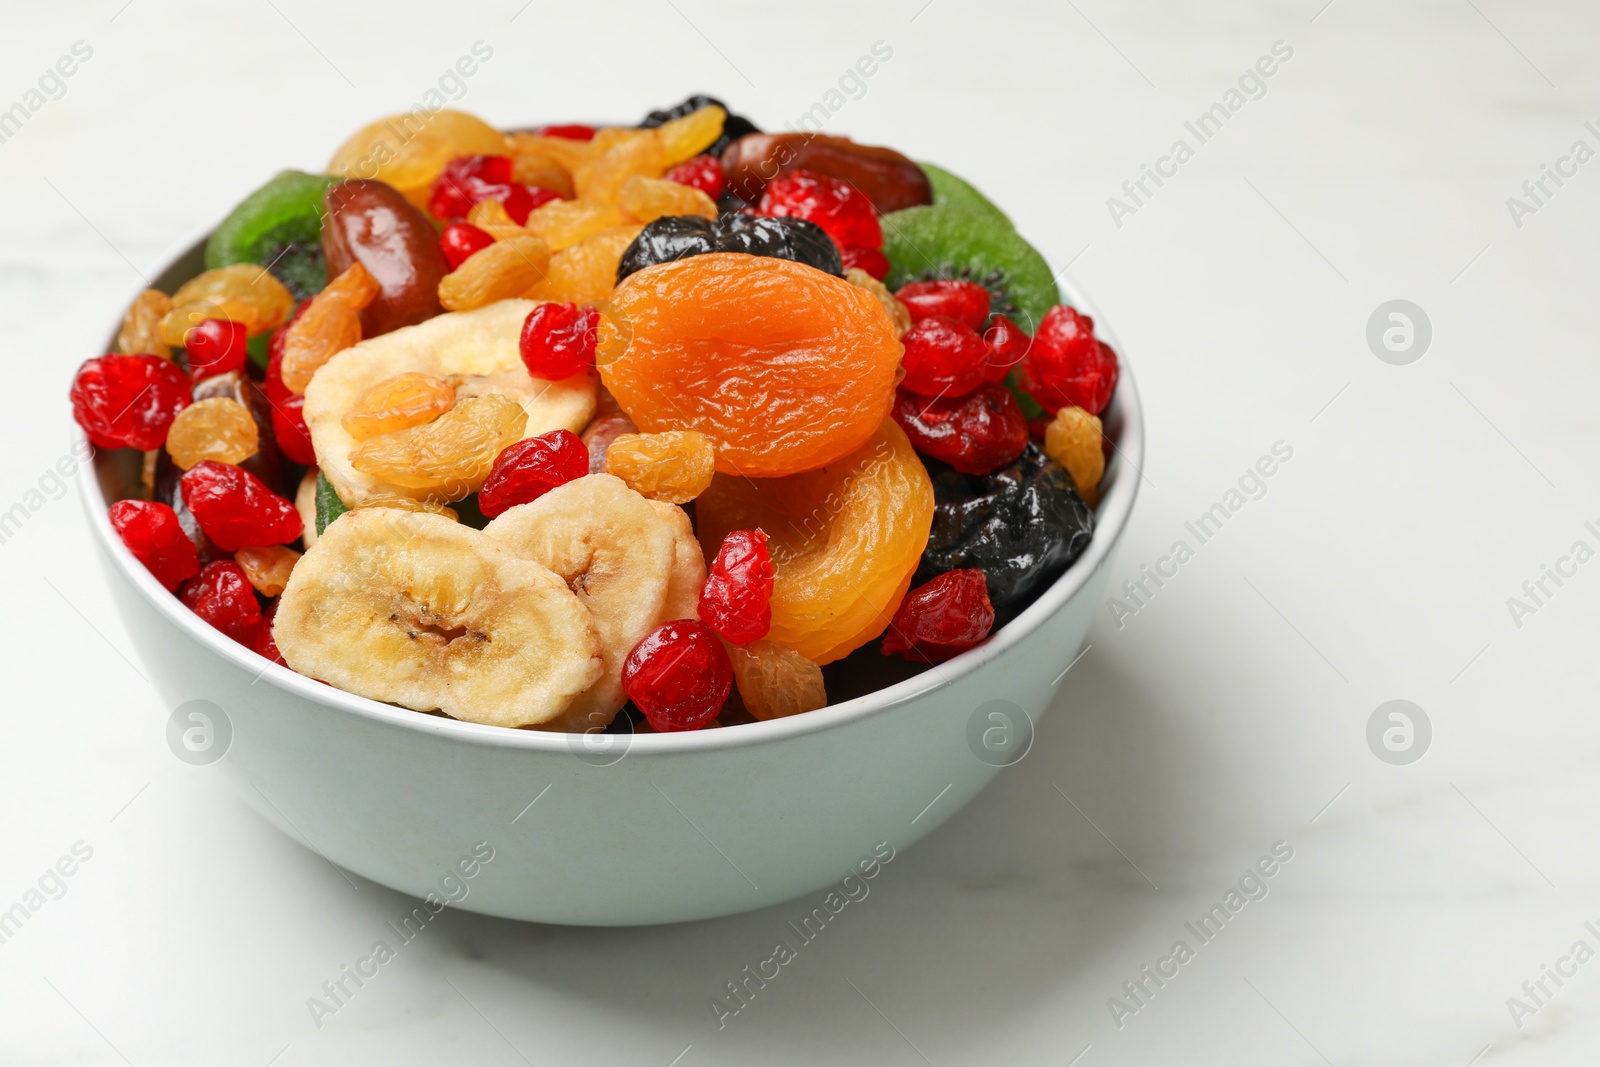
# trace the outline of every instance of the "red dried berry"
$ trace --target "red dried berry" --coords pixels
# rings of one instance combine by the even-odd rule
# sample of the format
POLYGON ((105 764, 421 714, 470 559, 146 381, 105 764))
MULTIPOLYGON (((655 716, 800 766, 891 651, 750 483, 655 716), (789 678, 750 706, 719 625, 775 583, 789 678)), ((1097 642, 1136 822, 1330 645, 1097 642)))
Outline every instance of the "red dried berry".
POLYGON ((988 636, 994 622, 995 614, 987 592, 984 571, 977 569, 954 569, 908 592, 890 625, 882 646, 885 655, 900 654, 911 660, 930 663, 943 662, 975 646, 988 636))
POLYGON ((110 522, 128 548, 168 591, 174 591, 180 583, 198 573, 200 566, 195 546, 185 533, 175 512, 167 504, 138 500, 124 500, 114 503, 109 510, 110 522))
POLYGON ((453 222, 444 227, 440 237, 441 250, 452 271, 459 268, 472 254, 494 243, 494 238, 480 228, 465 222, 453 222))
POLYGON ((184 584, 179 594, 181 601, 203 620, 241 644, 250 645, 262 618, 261 609, 251 584, 242 568, 231 560, 218 560, 206 565, 197 575, 184 584))
POLYGON ((905 389, 927 395, 958 396, 965 394, 984 382, 987 377, 989 348, 978 334, 964 322, 955 319, 935 316, 914 323, 902 339, 904 350, 902 366, 906 372, 902 384, 905 389))
POLYGON ((880 250, 851 247, 841 250, 841 261, 843 269, 847 270, 853 268, 862 269, 881 282, 887 276, 891 268, 888 259, 880 250))
POLYGON ((714 201, 720 197, 724 188, 725 181, 720 161, 716 156, 700 155, 677 165, 668 170, 663 177, 667 180, 699 189, 714 201))
POLYGON ((248 357, 248 332, 244 324, 218 319, 207 319, 185 332, 184 343, 190 374, 195 381, 242 369, 248 357))
POLYGON ((282 400, 272 403, 271 421, 274 438, 282 454, 294 463, 307 466, 315 464, 315 453, 304 416, 303 409, 306 397, 302 394, 291 394, 282 400))
POLYGON ((494 518, 514 506, 535 500, 552 489, 589 473, 590 459, 588 450, 580 437, 564 428, 516 442, 500 452, 479 493, 478 504, 483 516, 494 518))
POLYGON ((1118 376, 1118 361, 1113 349, 1094 338, 1092 319, 1065 305, 1058 305, 1046 313, 1021 364, 1023 386, 1041 406, 1054 413, 1067 406, 1078 406, 1097 416, 1104 409, 1114 391, 1118 376))
POLYGON ((538 127, 534 132, 539 135, 573 140, 586 141, 592 140, 596 132, 595 127, 578 124, 558 124, 538 127))
POLYGON ((764 530, 733 530, 726 535, 710 568, 698 602, 698 617, 721 636, 736 645, 748 644, 767 636, 772 620, 770 602, 774 587, 774 570, 764 530))
POLYGON ((292 503, 274 492, 252 474, 238 467, 205 459, 183 474, 180 481, 180 496, 204 533, 221 549, 231 553, 241 548, 282 544, 292 541, 302 534, 302 519, 292 503))
POLYGON ((110 355, 87 360, 78 370, 69 393, 74 417, 93 445, 103 448, 131 447, 147 451, 161 448, 174 417, 190 403, 191 383, 180 367, 153 355, 110 355))
POLYGON ((731 664, 718 636, 707 624, 693 620, 677 620, 664 623, 645 636, 630 653, 622 668, 622 685, 627 696, 643 712, 655 732, 668 732, 699 729, 716 717, 731 691, 733 677, 731 664))
POLYGON ((892 415, 918 452, 939 460, 964 473, 978 475, 990 473, 1015 461, 1027 445, 1030 429, 1012 393, 1002 385, 987 382, 965 396, 926 397, 898 389, 892 415))
POLYGON ((541 188, 517 184, 512 180, 513 162, 508 155, 476 155, 456 157, 446 165, 430 190, 428 209, 438 219, 464 219, 474 205, 485 200, 499 200, 516 224, 522 225, 531 211, 543 203, 559 198, 558 194, 541 188))
POLYGON ((595 308, 568 303, 544 303, 535 307, 526 318, 520 337, 520 353, 530 375, 545 380, 562 380, 594 366, 599 317, 595 308))
POLYGON ((276 644, 272 634, 272 624, 280 601, 275 597, 265 609, 259 622, 251 629, 249 640, 245 642, 256 653, 281 666, 288 666, 276 644))
POLYGON ((982 336, 989 348, 987 380, 994 382, 1002 381, 1013 367, 1017 365, 1027 353, 1032 340, 1011 318, 996 314, 982 336))
POLYGON ((842 248, 878 249, 882 247, 882 233, 877 214, 870 199, 850 183, 811 171, 799 169, 782 174, 768 183, 756 211, 760 215, 801 218, 819 225, 842 248))
POLYGON ((895 292, 895 296, 907 307, 913 322, 936 316, 950 318, 964 322, 975 331, 982 330, 990 315, 991 295, 986 287, 972 282, 952 280, 933 280, 907 283, 895 292))

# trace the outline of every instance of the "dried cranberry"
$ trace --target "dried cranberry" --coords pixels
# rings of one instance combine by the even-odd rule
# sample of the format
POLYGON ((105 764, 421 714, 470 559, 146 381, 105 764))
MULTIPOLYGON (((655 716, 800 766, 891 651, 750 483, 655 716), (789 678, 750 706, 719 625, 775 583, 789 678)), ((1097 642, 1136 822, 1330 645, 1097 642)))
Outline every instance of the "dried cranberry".
POLYGON ((544 303, 534 307, 525 320, 519 342, 522 359, 532 377, 548 380, 562 380, 594 366, 599 317, 595 308, 568 303, 544 303))
POLYGON ((967 324, 957 319, 935 316, 914 323, 902 339, 904 350, 902 365, 905 371, 904 389, 928 395, 958 396, 970 391, 985 380, 988 370, 987 360, 989 349, 981 337, 967 324))
POLYGON ((573 140, 586 141, 592 140, 596 132, 595 127, 578 124, 558 124, 538 127, 534 132, 539 135, 573 140))
POLYGON ((1032 339, 1011 319, 1003 315, 995 315, 982 337, 989 348, 987 380, 997 382, 1003 380, 1009 372, 1026 354, 1032 339))
POLYGON ((975 646, 987 637, 994 623, 995 614, 987 592, 985 575, 982 570, 967 568, 947 571, 908 593, 893 618, 882 646, 884 655, 903 654, 907 659, 930 663, 945 661, 975 646))
POLYGON ((991 294, 986 287, 972 282, 955 280, 912 281, 896 291, 895 295, 907 308, 914 323, 935 316, 950 318, 964 322, 975 331, 982 330, 990 315, 991 294))
POLYGON ((305 399, 304 394, 290 394, 285 398, 272 404, 271 422, 274 438, 281 453, 293 462, 305 466, 315 464, 315 454, 303 410, 305 399))
POLYGON ((808 170, 793 170, 767 183, 756 212, 764 216, 801 218, 819 226, 842 248, 879 249, 882 244, 881 226, 871 200, 849 183, 808 170))
POLYGON ((191 377, 196 381, 244 368, 248 354, 248 333, 245 325, 221 319, 207 319, 185 332, 184 343, 191 377))
POLYGON ((511 218, 519 225, 525 223, 528 214, 543 203, 559 198, 558 194, 544 189, 515 183, 512 178, 513 162, 508 155, 477 155, 456 157, 445 166, 431 188, 428 204, 429 212, 439 219, 462 219, 474 205, 485 200, 499 200, 511 218))
POLYGON ((148 451, 162 447, 172 421, 190 402, 191 382, 181 369, 166 360, 150 355, 110 355, 89 359, 79 368, 69 392, 74 417, 93 445, 103 448, 130 447, 148 451))
POLYGON ((703 621, 724 638, 735 644, 747 644, 765 637, 770 628, 772 618, 770 604, 774 586, 774 570, 764 530, 733 530, 725 536, 711 567, 698 602, 698 614, 703 621))
POLYGON ((458 269, 472 254, 494 243, 494 238, 478 227, 464 222, 453 222, 444 227, 440 237, 440 247, 452 271, 458 269))
POLYGON ((891 413, 918 452, 942 461, 966 474, 987 474, 1018 459, 1027 443, 1030 429, 1011 392, 1002 385, 987 382, 964 396, 925 397, 900 389, 891 413))
POLYGON ((724 186, 724 178, 719 158, 709 155, 700 155, 677 165, 668 170, 663 177, 667 180, 698 189, 713 200, 717 200, 722 194, 724 186))
POLYGON ((841 264, 844 269, 857 268, 865 271, 880 281, 886 278, 891 268, 888 259, 880 250, 852 247, 841 250, 841 264))
POLYGON ((513 184, 501 187, 482 186, 479 200, 490 199, 499 200, 512 220, 520 226, 525 224, 530 213, 539 207, 553 200, 562 199, 558 193, 538 186, 513 184))
POLYGON ((699 729, 715 718, 730 693, 733 680, 731 664, 717 634, 706 624, 692 619, 665 622, 640 640, 624 662, 621 679, 626 696, 643 712, 655 732, 666 732, 699 729))
POLYGON ((172 508, 162 503, 137 500, 123 500, 112 504, 109 514, 112 525, 130 551, 156 578, 169 591, 175 590, 180 583, 198 573, 200 566, 195 546, 184 532, 177 515, 172 508))
POLYGON ((1065 305, 1058 305, 1046 313, 1021 364, 1023 386, 1041 406, 1052 412, 1068 406, 1078 406, 1097 416, 1105 407, 1117 385, 1118 361, 1113 349, 1094 338, 1092 319, 1065 305))
POLYGON ((183 603, 199 617, 234 640, 249 646, 263 617, 252 586, 242 568, 231 560, 218 560, 209 564, 183 585, 179 595, 183 603))
POLYGON ((205 459, 183 474, 180 481, 181 498, 206 535, 224 551, 233 552, 241 548, 282 544, 292 541, 302 533, 302 519, 292 503, 274 492, 252 474, 238 467, 205 459))
POLYGON ((263 613, 261 619, 250 631, 249 639, 245 643, 259 655, 281 666, 288 666, 276 644, 272 632, 272 625, 279 603, 278 599, 274 598, 263 613))
POLYGON ((500 452, 479 494, 478 507, 485 517, 494 518, 514 506, 534 500, 550 490, 589 473, 590 459, 588 450, 579 437, 568 430, 560 429, 516 442, 500 452))

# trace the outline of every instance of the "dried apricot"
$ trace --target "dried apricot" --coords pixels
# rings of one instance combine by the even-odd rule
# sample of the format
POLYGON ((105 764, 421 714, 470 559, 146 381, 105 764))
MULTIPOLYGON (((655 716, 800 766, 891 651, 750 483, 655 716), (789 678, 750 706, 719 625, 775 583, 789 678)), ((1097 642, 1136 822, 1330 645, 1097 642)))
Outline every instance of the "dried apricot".
POLYGON ((429 423, 367 439, 349 454, 354 469, 403 488, 441 490, 443 501, 459 499, 480 488, 500 451, 522 438, 528 415, 517 401, 498 392, 463 399, 448 412, 429 423))
POLYGON ((243 324, 251 337, 264 333, 286 322, 296 303, 287 288, 264 268, 251 264, 235 264, 205 272, 185 283, 171 297, 172 307, 161 321, 161 339, 170 346, 181 346, 188 331, 207 319, 220 319, 243 324))
POLYGON ((552 255, 545 281, 533 295, 537 299, 598 305, 609 297, 614 287, 617 269, 623 254, 643 228, 638 225, 625 225, 603 230, 552 255))
POLYGON ((890 411, 902 348, 887 312, 871 292, 793 261, 734 253, 708 253, 654 266, 632 274, 616 287, 602 314, 597 362, 605 384, 628 414, 646 433, 688 428, 707 434, 716 446, 718 472, 771 478, 817 468, 855 452, 876 432, 890 411))
POLYGON ((625 181, 620 193, 620 203, 622 208, 643 224, 664 216, 696 215, 714 220, 718 215, 717 205, 709 196, 697 189, 675 182, 636 175, 625 181))
POLYGON ((719 473, 696 503, 698 535, 708 557, 714 555, 728 531, 759 528, 766 533, 775 571, 770 638, 818 664, 833 662, 883 633, 908 589, 930 533, 935 496, 926 470, 900 427, 886 419, 857 451, 823 468, 781 478, 753 479, 719 473))
POLYGON ((204 460, 214 460, 222 463, 238 465, 258 451, 260 442, 258 426, 251 412, 238 400, 222 397, 197 400, 178 414, 169 428, 165 446, 175 465, 185 471, 204 460))
POLYGON ((1102 446, 1103 430, 1101 420, 1080 407, 1062 407, 1046 430, 1044 449, 1048 456, 1067 470, 1080 496, 1092 507, 1096 505, 1099 485, 1105 470, 1105 453, 1102 446))
POLYGON ((501 240, 473 254, 456 270, 440 280, 438 295, 440 302, 448 311, 464 311, 484 307, 502 300, 527 296, 544 280, 550 259, 549 246, 536 236, 516 236, 501 240))
POLYGON ((172 307, 171 298, 156 289, 145 289, 134 301, 125 314, 112 351, 119 354, 147 354, 171 360, 171 348, 161 335, 161 322, 172 307))
POLYGON ((549 201, 530 213, 524 225, 529 232, 544 239, 553 253, 564 249, 601 232, 624 224, 626 220, 621 210, 614 205, 585 200, 549 201))
POLYGON ((728 649, 739 694, 748 710, 757 720, 768 720, 818 709, 828 704, 822 671, 818 665, 796 652, 772 641, 763 639, 744 645, 729 645, 728 649))
POLYGON ((363 393, 352 410, 342 417, 342 426, 357 441, 431 422, 451 408, 455 398, 455 386, 451 383, 430 375, 415 372, 407 372, 376 384, 363 393))
POLYGON ((282 593, 296 564, 301 557, 301 553, 282 545, 240 548, 235 554, 234 558, 256 591, 267 597, 275 597, 282 593))
POLYGON ((431 185, 449 161, 462 155, 499 154, 507 147, 504 134, 468 113, 447 109, 430 112, 420 109, 378 120, 353 134, 335 153, 327 168, 328 173, 347 177, 379 180, 397 189, 419 208, 425 208, 431 185))
POLYGON ((703 433, 679 430, 660 433, 619 435, 610 443, 606 459, 606 472, 618 477, 632 489, 649 499, 680 505, 698 497, 710 485, 714 472, 714 451, 710 441, 703 433))

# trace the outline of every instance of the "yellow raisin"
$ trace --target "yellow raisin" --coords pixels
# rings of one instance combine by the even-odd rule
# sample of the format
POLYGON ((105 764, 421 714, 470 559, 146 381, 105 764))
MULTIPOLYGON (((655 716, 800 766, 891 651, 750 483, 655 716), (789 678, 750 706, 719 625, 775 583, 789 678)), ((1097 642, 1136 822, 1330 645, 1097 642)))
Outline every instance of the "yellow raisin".
POLYGON ((516 223, 499 200, 487 199, 477 203, 470 208, 466 221, 487 233, 497 241, 516 236, 525 236, 531 232, 516 223))
POLYGON ((570 169, 563 165, 560 160, 543 152, 537 150, 524 153, 513 153, 512 180, 517 183, 545 189, 566 198, 573 197, 574 191, 570 169))
POLYGON ((381 286, 360 261, 353 263, 330 282, 314 299, 338 300, 356 310, 363 310, 381 293, 381 286))
POLYGON ((454 384, 436 377, 416 372, 408 372, 380 382, 365 391, 352 410, 341 418, 343 428, 357 441, 431 422, 452 407, 455 397, 454 384))
POLYGON ((664 123, 656 131, 660 139, 665 163, 669 167, 689 159, 701 153, 721 136, 726 116, 725 109, 714 105, 707 105, 687 115, 664 123))
POLYGON ((607 299, 615 286, 617 268, 623 254, 642 229, 642 225, 625 225, 607 229, 555 253, 551 258, 545 281, 534 295, 536 299, 597 305, 607 299))
POLYGON ((223 319, 243 324, 252 337, 280 326, 289 316, 296 302, 286 287, 265 269, 253 264, 235 264, 205 272, 181 286, 171 297, 172 307, 162 319, 161 337, 169 346, 181 346, 189 329, 210 318, 223 319))
POLYGON ((250 411, 237 400, 225 396, 196 401, 179 413, 170 426, 165 446, 176 467, 187 470, 204 460, 236 465, 255 454, 259 447, 258 427, 250 411))
POLYGON ((1099 484, 1103 476, 1105 464, 1102 443, 1103 430, 1101 420, 1080 407, 1061 408, 1046 430, 1045 453, 1068 471, 1080 496, 1092 507, 1097 503, 1099 484))
POLYGON ((270 546, 242 548, 235 553, 234 560, 239 565, 254 588, 265 597, 275 597, 282 593, 296 564, 302 554, 283 545, 270 546))
POLYGON ((367 439, 349 454, 353 468, 405 489, 443 490, 443 500, 457 500, 479 489, 501 450, 522 438, 526 426, 527 414, 519 403, 503 394, 494 393, 463 399, 449 411, 429 423, 367 439))
POLYGON ((636 130, 621 138, 610 148, 581 166, 574 174, 574 188, 579 198, 615 205, 628 178, 638 175, 658 179, 667 167, 660 137, 655 130, 636 130))
POLYGON ((148 289, 140 293, 126 312, 115 341, 114 352, 121 354, 150 354, 171 360, 171 346, 162 338, 161 323, 172 307, 171 298, 158 290, 148 289))
POLYGON ((848 268, 845 273, 846 280, 852 284, 871 292, 888 313, 894 327, 896 338, 902 338, 912 324, 909 310, 883 283, 869 273, 859 268, 848 268))
POLYGON ((527 156, 539 156, 552 161, 571 174, 589 158, 592 143, 525 132, 516 132, 506 136, 503 152, 512 156, 515 169, 517 159, 527 156))
POLYGON ((739 693, 747 710, 757 719, 768 720, 826 707, 827 698, 822 671, 818 665, 795 651, 764 638, 743 646, 727 645, 739 693))
POLYGON ((337 353, 358 343, 362 336, 359 310, 338 299, 324 299, 319 295, 289 328, 282 338, 281 378, 286 388, 295 393, 303 393, 317 370, 337 353))
POLYGON ((438 291, 440 303, 448 311, 465 311, 483 307, 501 300, 527 296, 544 280, 550 258, 549 246, 541 238, 529 235, 506 238, 478 251, 440 281, 438 291))
POLYGON ((620 193, 620 206, 642 224, 666 216, 695 215, 714 220, 718 215, 717 205, 710 197, 698 189, 671 181, 635 175, 625 181, 620 193))
POLYGON ((708 488, 715 472, 715 453, 710 438, 698 431, 675 430, 658 433, 620 435, 614 439, 606 453, 606 472, 619 477, 642 496, 678 505, 694 499, 708 488))
POLYGON ((554 254, 605 230, 624 224, 626 220, 620 209, 613 205, 584 200, 548 201, 529 214, 525 225, 528 231, 544 239, 554 254))
POLYGON ((329 173, 351 178, 378 179, 398 190, 415 205, 425 209, 431 185, 445 165, 456 156, 501 153, 505 150, 506 140, 501 132, 468 113, 447 109, 430 112, 420 108, 415 111, 378 120, 356 132, 337 150, 327 168, 329 173))

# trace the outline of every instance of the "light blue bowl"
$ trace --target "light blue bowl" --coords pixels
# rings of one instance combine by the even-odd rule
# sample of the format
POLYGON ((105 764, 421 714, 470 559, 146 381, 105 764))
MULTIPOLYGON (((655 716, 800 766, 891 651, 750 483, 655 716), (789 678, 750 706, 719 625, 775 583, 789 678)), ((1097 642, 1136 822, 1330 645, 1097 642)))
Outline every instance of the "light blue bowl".
MULTIPOLYGON (((630 925, 702 919, 763 907, 837 882, 887 847, 901 850, 945 821, 981 790, 1001 767, 1024 756, 1036 723, 1082 643, 1134 502, 1144 455, 1138 391, 1125 361, 1116 395, 1104 418, 1117 450, 1108 470, 1091 545, 1030 608, 977 649, 875 693, 795 717, 691 733, 581 736, 495 728, 412 712, 343 692, 269 663, 196 618, 127 551, 108 521, 107 505, 138 473, 109 452, 82 468, 79 488, 119 612, 167 708, 220 708, 232 733, 218 766, 255 810, 287 834, 344 868, 399 891, 504 918, 579 925, 630 925)), ((155 286, 168 291, 201 269, 201 244, 176 258, 155 286)), ((1089 301, 1068 282, 1070 303, 1093 315, 1089 301)), ((1097 315, 1098 332, 1124 354, 1097 315)))

